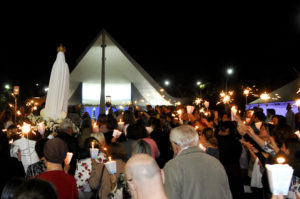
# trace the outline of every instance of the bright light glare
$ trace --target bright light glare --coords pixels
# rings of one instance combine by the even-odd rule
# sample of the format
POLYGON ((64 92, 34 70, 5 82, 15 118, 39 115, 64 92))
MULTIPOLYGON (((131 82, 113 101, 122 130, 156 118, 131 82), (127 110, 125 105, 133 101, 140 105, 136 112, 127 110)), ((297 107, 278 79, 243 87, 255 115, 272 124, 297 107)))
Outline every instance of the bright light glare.
POLYGON ((166 86, 170 85, 170 83, 167 79, 164 83, 166 86))
POLYGON ((296 106, 298 106, 299 108, 300 104, 300 99, 297 99, 296 102, 296 106))
POLYGON ((233 74, 233 70, 234 69, 230 68, 228 69, 227 70, 227 74, 229 75, 233 74))
POLYGON ((5 89, 10 89, 10 85, 8 84, 6 84, 5 87, 5 89))
POLYGON ((260 95, 260 97, 262 100, 266 100, 270 99, 270 98, 269 94, 265 93, 264 93, 260 95))

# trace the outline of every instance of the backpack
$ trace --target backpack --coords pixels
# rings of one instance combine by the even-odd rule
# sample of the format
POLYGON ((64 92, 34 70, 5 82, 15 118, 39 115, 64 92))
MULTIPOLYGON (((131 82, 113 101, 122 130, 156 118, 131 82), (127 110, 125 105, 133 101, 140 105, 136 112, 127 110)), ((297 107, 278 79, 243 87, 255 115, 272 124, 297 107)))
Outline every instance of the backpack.
POLYGON ((108 199, 130 199, 131 197, 128 186, 126 181, 125 176, 123 173, 120 173, 117 179, 117 182, 115 187, 108 195, 108 199))

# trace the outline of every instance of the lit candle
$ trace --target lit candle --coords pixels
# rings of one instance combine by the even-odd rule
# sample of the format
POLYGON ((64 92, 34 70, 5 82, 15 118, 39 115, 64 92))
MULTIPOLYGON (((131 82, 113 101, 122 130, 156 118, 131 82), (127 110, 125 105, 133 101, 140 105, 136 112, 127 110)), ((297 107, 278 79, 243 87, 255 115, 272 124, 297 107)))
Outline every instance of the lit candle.
POLYGON ((284 157, 279 157, 276 159, 277 163, 282 164, 286 162, 284 161, 286 161, 284 157))
POLYGON ((45 133, 45 127, 44 122, 40 122, 39 124, 38 122, 38 128, 37 128, 39 133, 42 135, 45 133))
POLYGON ((296 106, 298 106, 299 108, 300 104, 300 99, 296 99, 296 106))
POLYGON ((119 122, 118 123, 118 127, 120 131, 121 129, 121 132, 124 128, 125 123, 124 121, 123 123, 121 118, 119 122))
POLYGON ((94 144, 95 144, 93 140, 91 143, 92 148, 90 148, 90 154, 92 159, 96 159, 98 155, 99 151, 99 149, 98 148, 94 148, 94 144))
POLYGON ((236 116, 237 110, 235 106, 232 106, 231 111, 231 120, 234 121, 235 120, 234 118, 235 114, 236 116))
POLYGON ((105 163, 104 164, 107 169, 110 175, 111 174, 115 174, 117 170, 116 165, 116 161, 113 161, 110 155, 108 158, 109 161, 105 163))
POLYGON ((299 130, 294 133, 298 138, 299 140, 300 138, 300 134, 299 130))
POLYGON ((187 113, 192 114, 194 110, 194 106, 187 106, 186 109, 187 109, 187 113))
POLYGON ((67 152, 67 155, 64 162, 65 162, 65 165, 69 165, 72 158, 73 154, 72 152, 67 152))
POLYGON ((93 121, 93 126, 92 124, 93 128, 93 133, 95 133, 99 132, 99 128, 97 124, 97 122, 93 121))
POLYGON ((293 168, 287 164, 283 164, 287 161, 286 160, 284 157, 278 157, 276 160, 278 164, 272 164, 274 165, 266 164, 267 173, 271 192, 275 195, 279 195, 280 191, 283 195, 287 195, 289 190, 290 184, 292 177, 293 172, 293 168))
POLYGON ((200 142, 199 147, 202 151, 206 151, 206 149, 200 142))

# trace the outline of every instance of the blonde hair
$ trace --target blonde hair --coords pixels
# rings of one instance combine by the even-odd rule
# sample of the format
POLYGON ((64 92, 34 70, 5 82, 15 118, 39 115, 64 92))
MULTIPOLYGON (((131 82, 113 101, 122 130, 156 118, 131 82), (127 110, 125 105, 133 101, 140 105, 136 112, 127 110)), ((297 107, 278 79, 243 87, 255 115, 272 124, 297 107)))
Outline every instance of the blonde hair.
POLYGON ((90 137, 92 137, 98 140, 100 147, 107 145, 106 144, 104 134, 102 132, 98 132, 96 133, 92 133, 90 137))
POLYGON ((171 130, 170 137, 170 141, 171 141, 178 145, 182 148, 189 146, 194 146, 198 145, 199 139, 198 133, 197 132, 194 127, 193 127, 189 125, 182 125, 171 130))

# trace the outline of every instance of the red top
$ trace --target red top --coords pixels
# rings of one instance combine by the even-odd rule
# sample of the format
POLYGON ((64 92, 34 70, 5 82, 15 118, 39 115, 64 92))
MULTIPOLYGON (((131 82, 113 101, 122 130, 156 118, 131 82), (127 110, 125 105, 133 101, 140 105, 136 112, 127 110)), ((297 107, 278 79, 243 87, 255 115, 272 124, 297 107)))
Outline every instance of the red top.
POLYGON ((74 177, 68 174, 67 175, 64 171, 56 170, 52 170, 54 171, 49 171, 42 173, 36 177, 47 181, 48 181, 52 183, 56 189, 58 196, 59 199, 74 199, 78 196, 78 192, 76 184, 76 181, 74 177))

